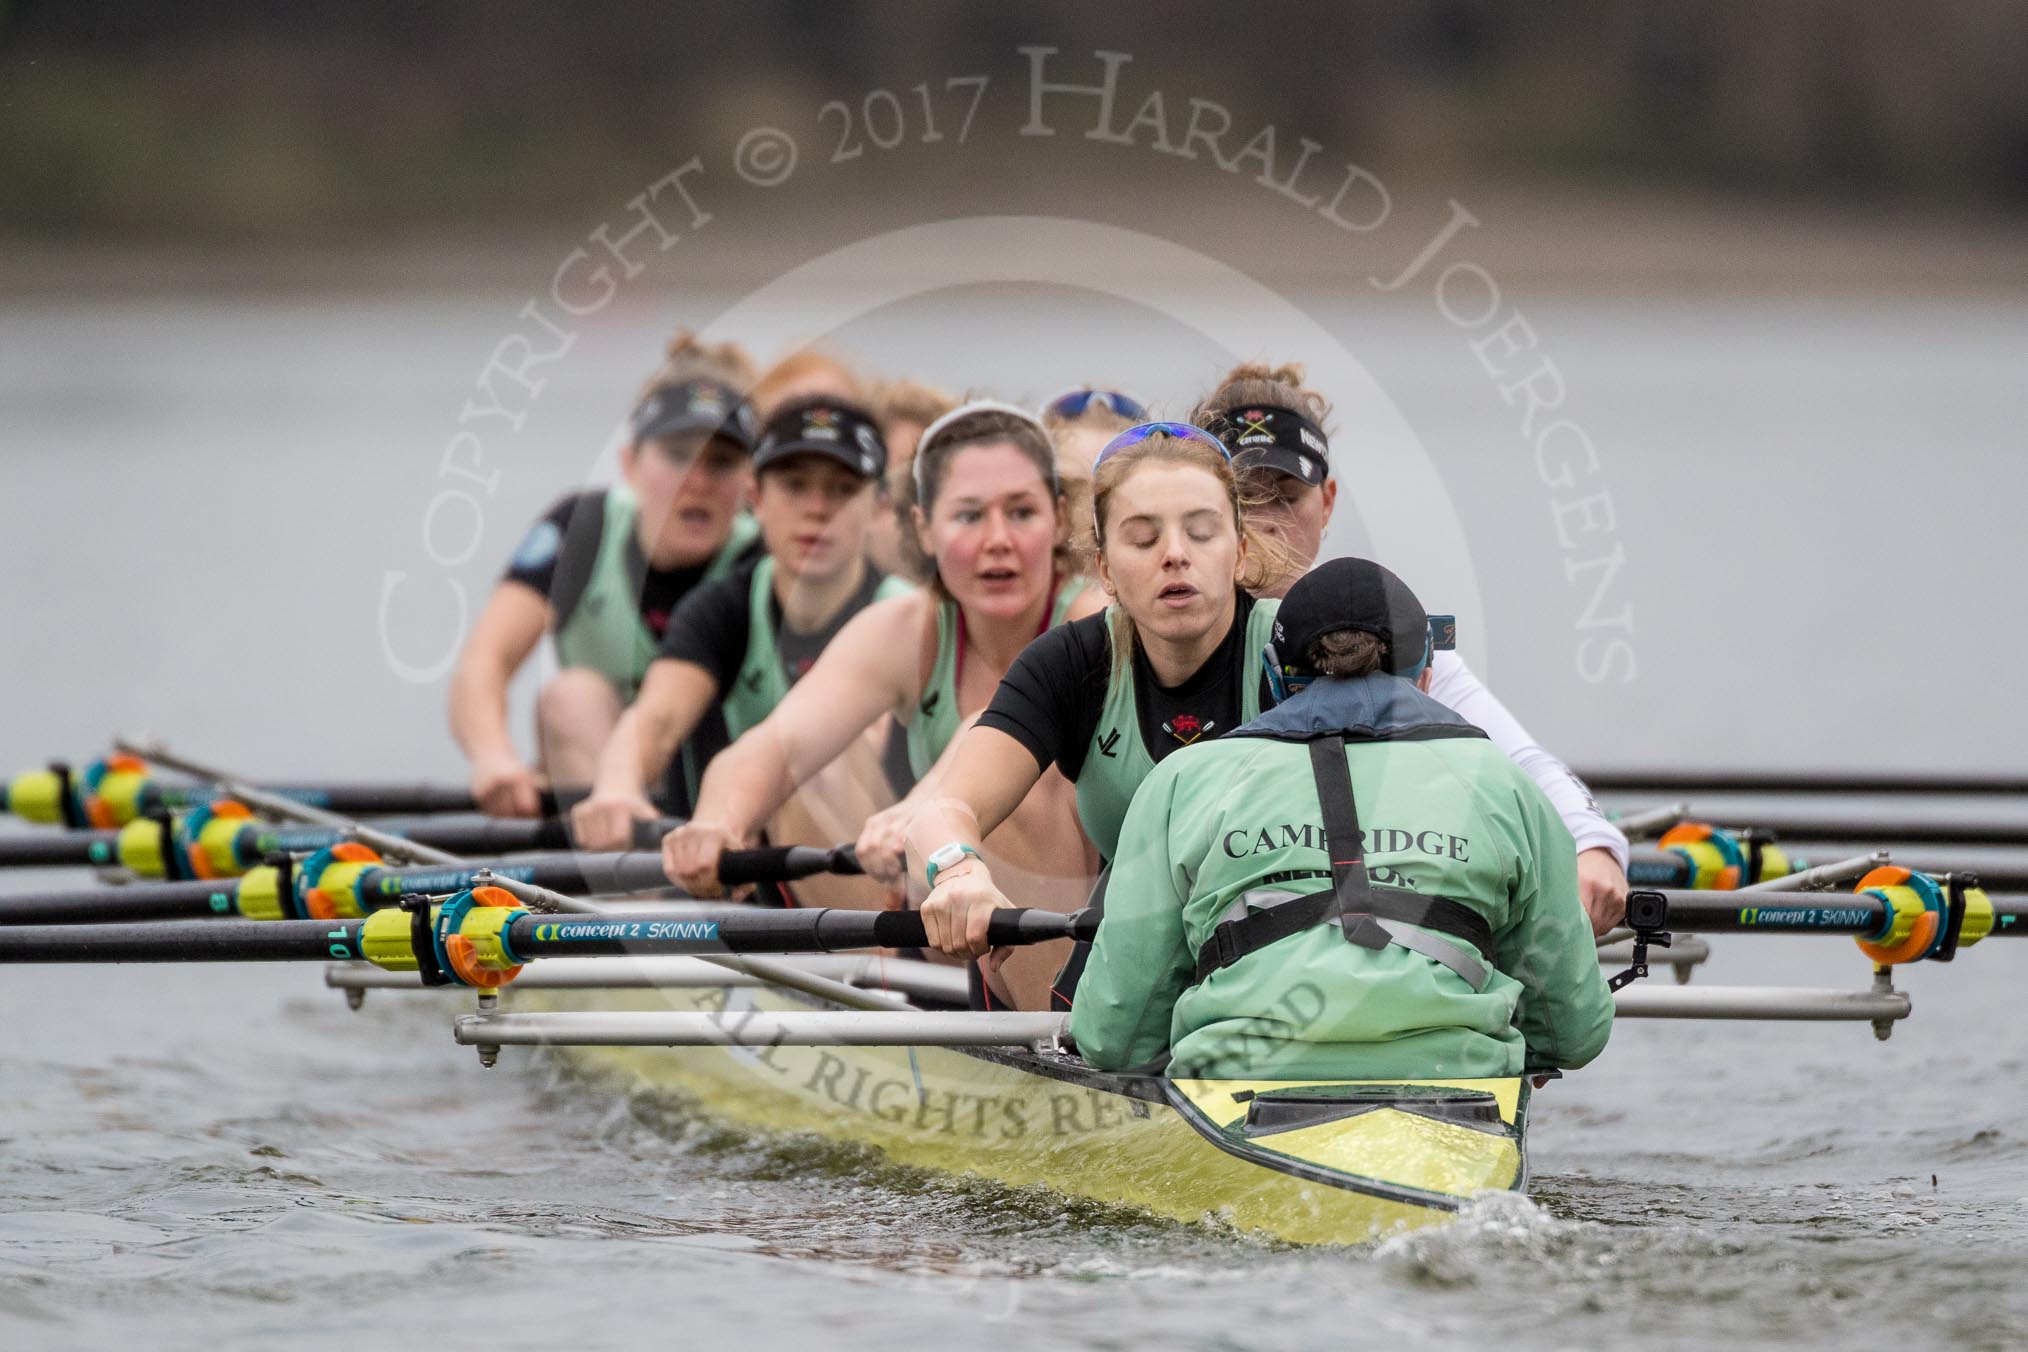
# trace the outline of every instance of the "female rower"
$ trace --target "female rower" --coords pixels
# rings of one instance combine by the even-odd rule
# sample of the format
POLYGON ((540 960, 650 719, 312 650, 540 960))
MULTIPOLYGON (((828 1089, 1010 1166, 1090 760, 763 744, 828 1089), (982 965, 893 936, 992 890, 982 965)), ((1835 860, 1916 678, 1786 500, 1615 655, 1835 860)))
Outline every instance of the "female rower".
POLYGON ((757 420, 742 395, 755 378, 752 362, 736 344, 705 345, 685 332, 670 342, 665 363, 648 382, 630 421, 617 485, 566 496, 529 531, 473 628, 451 678, 450 717, 454 735, 470 761, 472 792, 482 810, 498 816, 536 816, 541 778, 517 753, 506 713, 508 684, 546 632, 552 634, 561 671, 542 688, 537 700, 538 761, 551 784, 573 786, 589 783, 597 755, 652 659, 669 614, 692 587, 726 575, 756 547, 757 528, 742 510, 757 420))
POLYGON ((1170 1052, 1169 1075, 1237 1079, 1482 1079, 1517 1075, 1529 1067, 1577 1068, 1604 1049, 1614 1010, 1576 890, 1573 842, 1544 793, 1460 715, 1430 697, 1431 623, 1420 602, 1394 574, 1366 560, 1335 559, 1295 583, 1278 613, 1277 674, 1282 701, 1234 734, 1168 758, 1138 790, 1122 831, 1123 848, 1069 1025, 1082 1056, 1102 1069, 1144 1065, 1170 1052))
POLYGON ((888 467, 883 487, 883 504, 890 509, 877 514, 868 538, 868 552, 876 567, 889 575, 925 581, 913 572, 920 559, 903 548, 903 536, 913 530, 908 514, 912 500, 909 489, 915 452, 924 430, 955 407, 955 401, 941 391, 908 379, 894 379, 881 386, 874 400, 874 411, 888 449, 888 467))
MULTIPOLYGON (((875 413, 890 451, 881 508, 868 535, 868 555, 875 567, 890 575, 921 584, 928 580, 926 563, 920 550, 903 546, 905 537, 913 533, 912 473, 916 449, 925 430, 956 407, 956 401, 942 391, 906 378, 897 378, 882 385, 875 401, 875 413)), ((877 734, 883 775, 893 799, 904 800, 919 782, 911 766, 907 729, 890 717, 877 734)))
POLYGON ((1057 395, 1042 405, 1041 420, 1056 447, 1059 471, 1074 532, 1075 553, 1082 569, 1089 570, 1096 553, 1091 534, 1091 471, 1097 455, 1112 437, 1149 417, 1146 407, 1128 394, 1087 386, 1076 386, 1057 395))
POLYGON ((842 361, 818 347, 795 348, 780 358, 753 382, 750 399, 761 419, 766 420, 791 403, 807 398, 823 396, 863 405, 865 397, 860 378, 842 361))
MULTIPOLYGON (((1321 395, 1305 386, 1302 367, 1291 364, 1275 368, 1246 364, 1233 369, 1196 410, 1191 421, 1216 433, 1233 453, 1235 467, 1251 482, 1250 498, 1263 504, 1253 516, 1262 532, 1282 544, 1290 566, 1261 589, 1261 596, 1281 596, 1316 558, 1338 496, 1324 426, 1330 409, 1321 395)), ((1602 934, 1623 918, 1627 892, 1627 840, 1604 816, 1588 789, 1560 760, 1542 747, 1453 651, 1438 652, 1432 667, 1431 696, 1479 727, 1545 791, 1578 843, 1580 894, 1596 931, 1602 934)))
POLYGON ((1032 642, 1016 661, 977 724, 959 742, 905 833, 911 859, 923 862, 931 889, 923 909, 932 938, 953 955, 979 956, 967 942, 972 920, 1008 902, 987 865, 971 856, 979 843, 1052 765, 1074 784, 1082 828, 1104 858, 1112 858, 1134 789, 1167 755, 1187 745, 1217 736, 1259 714, 1266 693, 1260 653, 1270 637, 1276 601, 1257 601, 1249 590, 1277 572, 1276 546, 1253 531, 1223 444, 1188 424, 1157 422, 1134 426, 1106 443, 1092 471, 1098 578, 1113 602, 1104 613, 1074 621, 1032 642))
MULTIPOLYGON (((766 720, 711 763, 692 820, 664 841, 666 871, 699 896, 715 895, 718 855, 751 840, 761 823, 803 782, 887 712, 907 728, 912 766, 919 779, 929 773, 965 719, 984 706, 1025 644, 1057 620, 1097 610, 1096 598, 1076 591, 1060 560, 1067 532, 1049 439, 1033 417, 1009 406, 986 403, 958 408, 926 430, 914 464, 913 538, 933 563, 931 584, 919 593, 873 604, 854 618, 766 720)), ((1012 895, 1060 911, 1079 898, 1094 864, 1079 835, 1068 787, 1059 779, 1014 796, 1001 831, 984 843, 1012 895)), ((1008 963, 998 977, 998 1000, 1036 1006, 1061 955, 1038 954, 1008 963)))
MULTIPOLYGON (((768 553, 742 565, 732 576, 697 588, 676 609, 634 704, 623 714, 599 757, 591 795, 571 811, 574 834, 580 849, 624 849, 635 821, 658 817, 649 786, 659 783, 677 748, 715 706, 735 739, 762 722, 850 619, 871 604, 912 590, 908 583, 883 575, 865 561, 865 540, 877 507, 886 454, 874 417, 855 405, 821 396, 793 401, 768 420, 754 455, 754 510, 768 553)), ((831 811, 843 811, 873 777, 863 763, 827 780, 820 795, 831 811)), ((836 836, 816 837, 803 821, 774 821, 768 834, 776 843, 830 843, 836 836)), ((860 805, 852 826, 892 800, 884 797, 860 805)))

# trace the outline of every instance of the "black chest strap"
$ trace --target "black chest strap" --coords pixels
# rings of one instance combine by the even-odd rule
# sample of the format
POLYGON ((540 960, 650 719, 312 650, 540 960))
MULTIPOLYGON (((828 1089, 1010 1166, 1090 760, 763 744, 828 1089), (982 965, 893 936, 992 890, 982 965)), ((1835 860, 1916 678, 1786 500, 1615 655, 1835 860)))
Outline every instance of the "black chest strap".
POLYGON ((1309 742, 1312 773, 1318 793, 1334 887, 1275 905, 1218 925, 1198 955, 1194 981, 1202 982, 1215 972, 1264 947, 1321 924, 1337 921, 1348 941, 1377 951, 1392 943, 1418 951, 1452 969, 1476 990, 1483 987, 1487 966, 1439 935, 1460 940, 1489 957, 1493 942, 1489 925, 1477 911, 1458 900, 1372 884, 1364 862, 1361 831, 1342 736, 1329 736, 1309 742))
POLYGON ((547 598, 551 607, 554 632, 562 632, 588 590, 596 569, 602 544, 606 518, 606 496, 604 492, 588 492, 577 497, 567 516, 547 598))

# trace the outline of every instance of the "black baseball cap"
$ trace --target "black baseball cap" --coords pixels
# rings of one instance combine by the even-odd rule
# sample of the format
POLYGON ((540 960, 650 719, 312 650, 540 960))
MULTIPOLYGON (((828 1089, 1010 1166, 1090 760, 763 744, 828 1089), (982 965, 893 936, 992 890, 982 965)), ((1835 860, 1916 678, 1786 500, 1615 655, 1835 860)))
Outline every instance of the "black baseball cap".
POLYGON ((781 459, 798 454, 818 454, 830 457, 862 477, 874 480, 885 475, 887 451, 877 423, 868 411, 853 403, 824 395, 792 402, 768 420, 754 454, 753 467, 756 472, 781 459))
POLYGON ((1245 404, 1221 411, 1204 420, 1208 429, 1229 449, 1236 470, 1271 469, 1294 477, 1315 488, 1323 485, 1328 475, 1329 443, 1320 425, 1300 411, 1272 404, 1245 404))
POLYGON ((1289 665, 1304 666, 1310 645, 1326 634, 1349 630, 1375 635, 1383 641, 1382 670, 1408 676, 1420 671, 1432 649, 1450 649, 1455 647, 1455 617, 1428 615, 1419 599, 1397 575, 1373 561, 1355 558, 1337 558, 1320 565, 1296 581, 1283 598, 1274 623, 1274 648, 1289 665))
POLYGON ((702 378, 657 385, 643 398, 629 421, 630 439, 636 444, 652 439, 697 432, 718 436, 749 452, 754 450, 759 431, 758 418, 751 404, 732 386, 716 379, 702 378))

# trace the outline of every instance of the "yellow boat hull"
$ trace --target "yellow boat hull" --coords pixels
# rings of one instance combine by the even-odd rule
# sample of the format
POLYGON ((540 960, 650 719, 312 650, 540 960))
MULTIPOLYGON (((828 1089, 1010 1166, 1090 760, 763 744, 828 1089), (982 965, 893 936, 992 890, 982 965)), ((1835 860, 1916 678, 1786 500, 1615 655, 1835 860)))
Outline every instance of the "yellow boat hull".
MULTIPOLYGON (((589 1072, 620 1072, 653 1089, 679 1092, 713 1116, 767 1132, 802 1132, 875 1148, 902 1165, 984 1177, 1012 1187, 1044 1186, 1078 1198, 1141 1209, 1182 1222, 1210 1221, 1298 1244, 1354 1244, 1445 1221, 1477 1193, 1524 1188, 1527 1087, 1520 1078, 1399 1083, 1183 1081, 1095 1072, 1073 1057, 989 1049, 776 1046, 772 1047, 572 1048, 567 1054, 589 1072)), ((769 988, 706 988, 655 992, 516 993, 516 1004, 554 1008, 674 1008, 719 1013, 733 1030, 744 1011, 809 1009, 813 1001, 769 988)))

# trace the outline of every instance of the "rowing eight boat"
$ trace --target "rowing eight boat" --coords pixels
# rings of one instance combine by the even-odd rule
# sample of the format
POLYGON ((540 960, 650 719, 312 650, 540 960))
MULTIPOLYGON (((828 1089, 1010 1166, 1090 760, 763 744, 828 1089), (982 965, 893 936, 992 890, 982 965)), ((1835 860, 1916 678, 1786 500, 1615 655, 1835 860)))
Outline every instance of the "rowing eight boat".
MULTIPOLYGON (((715 1117, 767 1132, 809 1132, 833 1141, 872 1146, 898 1164, 986 1178, 1011 1187, 1045 1186, 1079 1198, 1143 1210, 1186 1223, 1209 1219, 1297 1244, 1354 1243, 1448 1219, 1477 1193, 1525 1189, 1528 1084, 1521 1079, 1391 1082, 1192 1080, 1101 1072, 1060 1051, 1004 1046, 793 1045, 575 1046, 567 1054, 587 1071, 622 1072, 644 1087, 677 1093, 715 1117)), ((659 992, 599 993, 594 1020, 619 1010, 687 1010, 703 1025, 755 1033, 757 1020, 844 1007, 764 986, 719 986, 659 992)), ((515 997, 558 1010, 592 1008, 582 994, 530 992, 515 997)), ((922 966, 891 958, 888 969, 922 966)))

